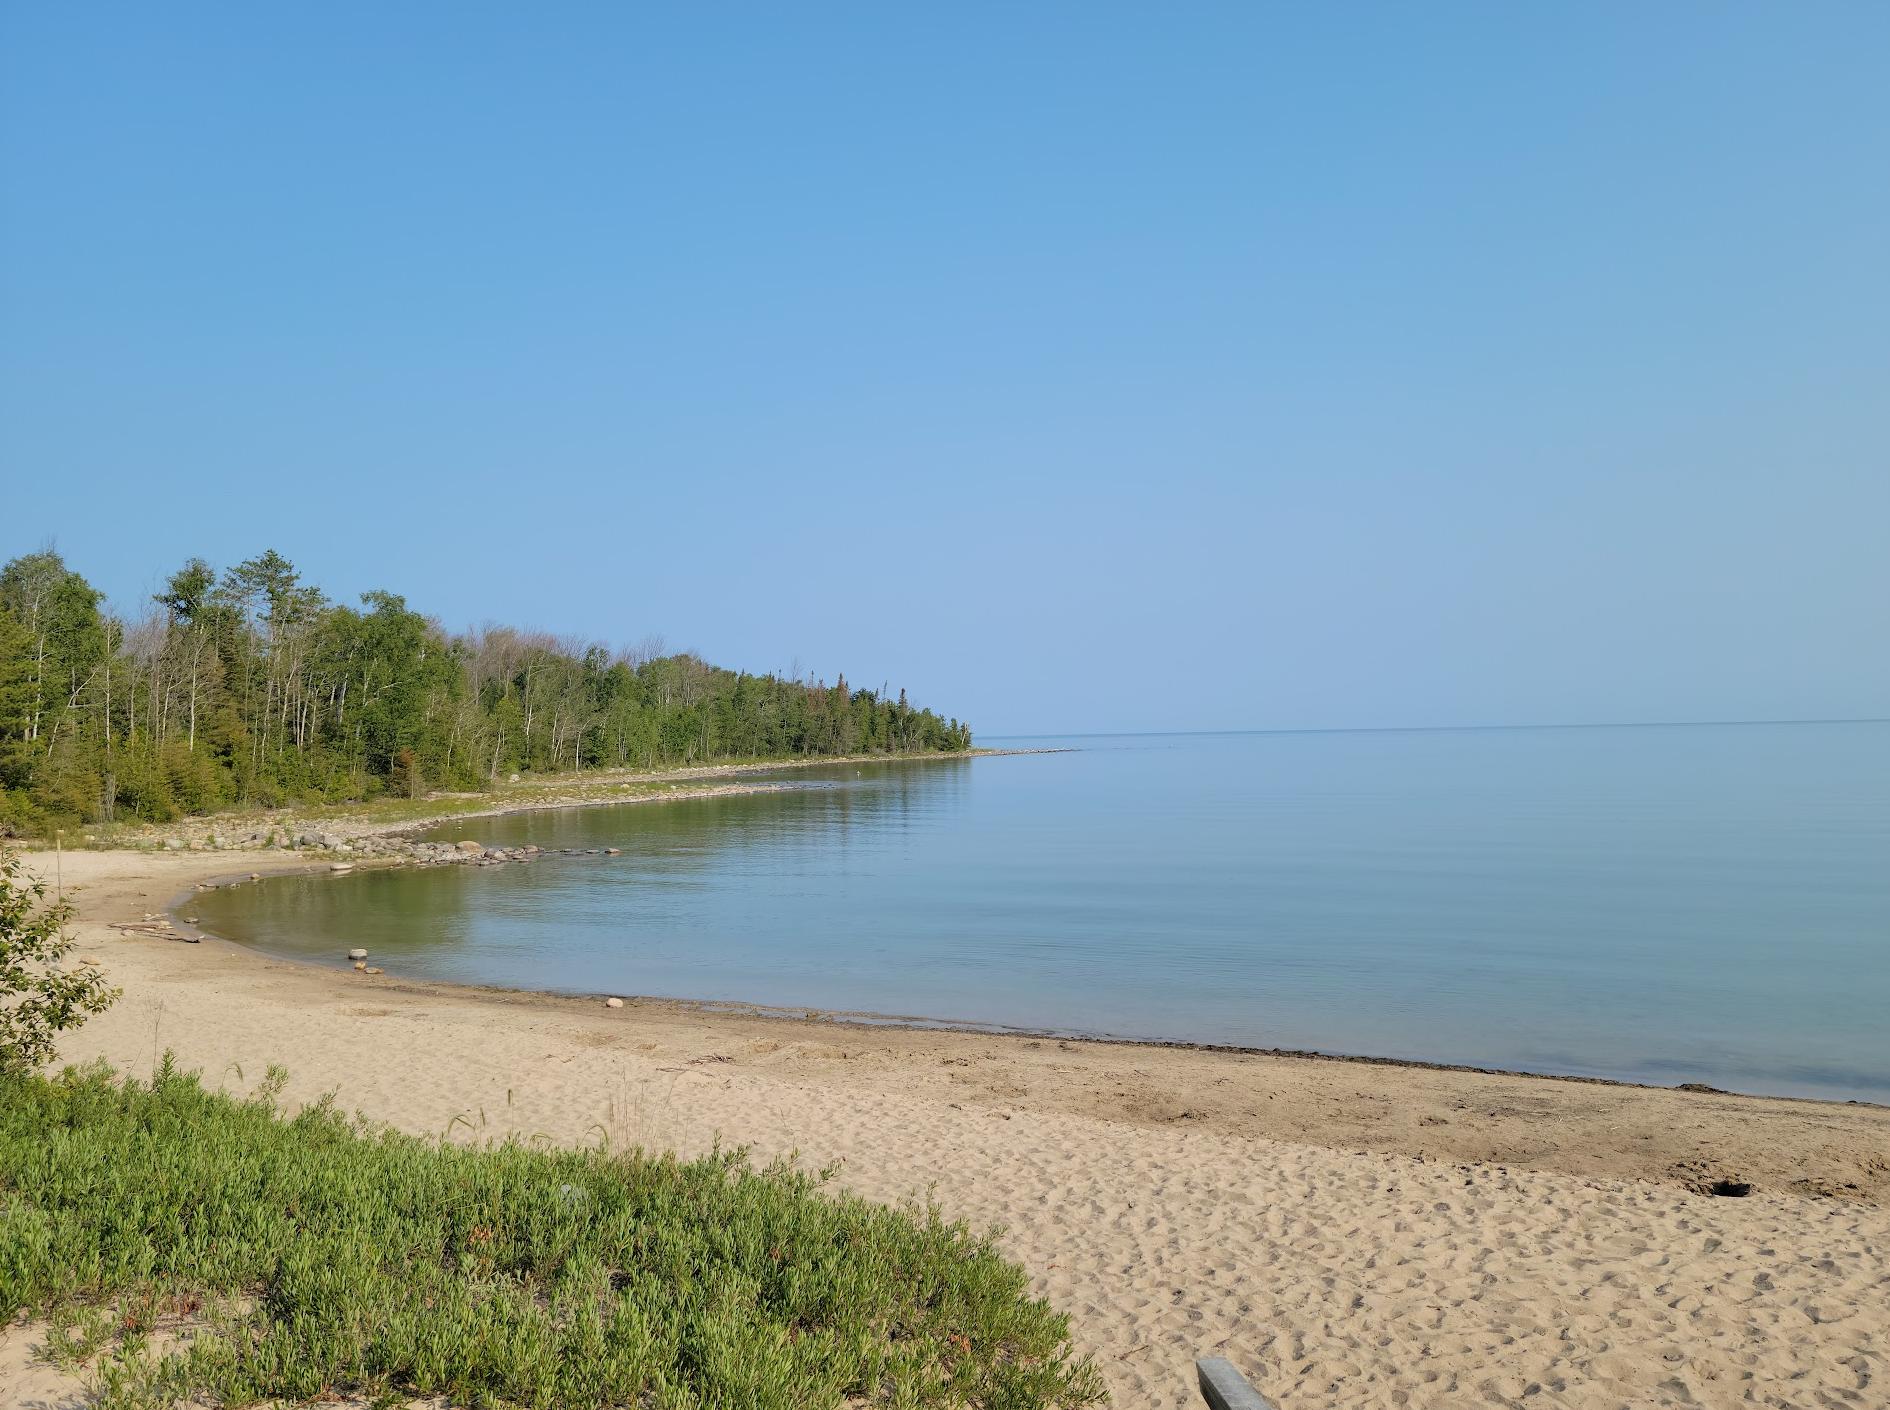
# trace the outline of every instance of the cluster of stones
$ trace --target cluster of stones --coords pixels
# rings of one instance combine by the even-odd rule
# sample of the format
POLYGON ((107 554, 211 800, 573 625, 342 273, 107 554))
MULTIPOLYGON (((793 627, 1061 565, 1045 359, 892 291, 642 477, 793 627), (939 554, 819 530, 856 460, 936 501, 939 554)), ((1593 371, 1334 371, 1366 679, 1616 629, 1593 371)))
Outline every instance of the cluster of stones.
POLYGON ((162 844, 165 850, 248 850, 264 848, 290 849, 299 845, 318 845, 314 843, 299 844, 295 836, 284 828, 269 828, 249 831, 240 834, 213 832, 202 838, 169 837, 162 844))
MULTIPOLYGON (((416 840, 397 835, 350 837, 316 831, 278 832, 263 831, 228 837, 214 834, 203 844, 172 838, 163 844, 169 850, 280 848, 293 851, 313 850, 353 859, 379 859, 416 865, 469 864, 487 866, 530 861, 549 855, 621 855, 621 849, 613 847, 543 849, 535 845, 491 847, 470 839, 453 842, 416 840)), ((331 871, 352 870, 352 860, 331 864, 331 871)))
POLYGON ((423 865, 464 864, 488 866, 512 862, 527 862, 545 854, 538 846, 488 847, 470 839, 457 842, 423 842, 394 837, 363 840, 374 845, 380 854, 423 865))
POLYGON ((254 832, 226 837, 212 833, 206 843, 186 843, 179 836, 164 840, 165 851, 196 851, 229 849, 236 851, 266 847, 296 851, 330 852, 350 858, 378 858, 422 866, 500 866, 506 862, 530 862, 541 856, 621 856, 621 847, 555 847, 549 851, 540 847, 488 847, 471 839, 449 843, 416 840, 411 837, 343 837, 332 832, 299 832, 292 834, 254 832))
MULTIPOLYGON (((396 837, 365 840, 380 854, 424 865, 457 863, 487 866, 515 862, 529 862, 546 856, 621 855, 620 848, 563 848, 545 849, 530 844, 512 847, 489 847, 470 839, 454 843, 414 841, 396 837)), ((356 843, 356 851, 362 850, 363 843, 356 843)))

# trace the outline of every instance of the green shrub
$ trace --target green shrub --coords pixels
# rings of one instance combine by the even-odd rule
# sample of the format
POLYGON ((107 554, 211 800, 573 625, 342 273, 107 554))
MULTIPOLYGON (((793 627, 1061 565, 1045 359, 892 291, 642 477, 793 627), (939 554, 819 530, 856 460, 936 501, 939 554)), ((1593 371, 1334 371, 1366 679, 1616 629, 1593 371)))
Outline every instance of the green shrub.
POLYGON ((1024 1275, 982 1238, 930 1211, 890 1209, 822 1188, 818 1178, 781 1164, 757 1171, 737 1152, 696 1159, 503 1145, 467 1148, 368 1127, 320 1104, 286 1120, 273 1109, 273 1086, 246 1102, 209 1092, 165 1063, 149 1085, 117 1081, 103 1069, 41 1077, 0 1077, 0 1320, 25 1310, 55 1313, 54 1347, 79 1355, 120 1327, 132 1332, 98 1375, 107 1407, 318 1399, 340 1393, 385 1398, 438 1394, 475 1407, 833 1407, 856 1403, 1022 1410, 1088 1405, 1101 1398, 1094 1369, 1070 1355, 1065 1319, 1027 1295, 1024 1275), (203 1332, 161 1358, 138 1344, 162 1308, 197 1308, 203 1332))
POLYGON ((28 1072, 53 1056, 57 1035, 110 1005, 118 995, 99 971, 86 966, 67 971, 60 966, 73 944, 62 928, 72 911, 69 903, 46 904, 44 882, 27 876, 17 856, 0 851, 0 1073, 28 1072))
POLYGON ((51 835, 53 824, 45 812, 25 793, 0 790, 0 840, 33 835, 51 835))
POLYGON ((126 748, 117 757, 114 778, 116 807, 118 811, 144 821, 169 822, 179 814, 163 762, 152 750, 126 748))
POLYGON ((219 767, 207 748, 193 749, 182 740, 173 740, 164 745, 162 761, 170 796, 182 812, 198 814, 206 813, 228 805, 235 797, 226 771, 219 767))

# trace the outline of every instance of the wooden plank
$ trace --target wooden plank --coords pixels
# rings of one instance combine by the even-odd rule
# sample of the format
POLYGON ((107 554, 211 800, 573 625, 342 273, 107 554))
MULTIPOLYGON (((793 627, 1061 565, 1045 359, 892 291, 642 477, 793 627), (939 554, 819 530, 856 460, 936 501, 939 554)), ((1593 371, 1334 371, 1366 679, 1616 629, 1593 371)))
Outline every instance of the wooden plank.
POLYGON ((1269 1403, 1246 1381, 1230 1362, 1223 1358, 1199 1358, 1196 1363, 1201 1393, 1210 1410, 1273 1410, 1269 1403))

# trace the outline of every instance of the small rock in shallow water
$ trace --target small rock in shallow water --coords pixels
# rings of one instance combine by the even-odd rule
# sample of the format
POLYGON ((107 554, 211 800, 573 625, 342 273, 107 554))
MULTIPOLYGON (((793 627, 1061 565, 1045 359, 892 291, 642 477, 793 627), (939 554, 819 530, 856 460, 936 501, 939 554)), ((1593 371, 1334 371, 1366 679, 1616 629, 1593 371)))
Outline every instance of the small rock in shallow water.
POLYGON ((479 853, 485 850, 482 844, 475 840, 465 839, 458 842, 456 846, 459 851, 469 853, 479 853))
POLYGON ((614 847, 604 849, 604 854, 611 856, 621 855, 621 849, 614 847))
POLYGON ((605 1000, 605 1007, 613 1009, 618 1009, 623 1007, 623 999, 616 997, 610 997, 605 1000))
POLYGON ((355 961, 352 966, 355 971, 364 971, 368 968, 364 961, 355 961))
POLYGON ((370 965, 365 967, 363 972, 370 975, 378 975, 384 972, 382 968, 370 965))
POLYGON ((357 947, 351 948, 348 952, 348 958, 351 960, 365 960, 368 956, 368 951, 364 948, 357 947))

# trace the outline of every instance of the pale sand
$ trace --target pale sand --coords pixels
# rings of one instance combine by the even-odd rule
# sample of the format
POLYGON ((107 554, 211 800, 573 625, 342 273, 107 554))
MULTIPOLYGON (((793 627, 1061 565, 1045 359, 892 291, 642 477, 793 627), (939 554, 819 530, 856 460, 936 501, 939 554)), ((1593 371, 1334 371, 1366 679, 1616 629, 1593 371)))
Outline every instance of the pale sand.
MULTIPOLYGON (((123 934, 105 923, 141 919, 201 877, 282 865, 261 855, 67 853, 63 877, 81 904, 79 953, 100 959, 126 997, 65 1044, 68 1059, 99 1057, 139 1074, 167 1047, 212 1083, 246 1088, 274 1061, 290 1068, 289 1102, 333 1091, 343 1107, 416 1131, 614 1141, 700 1152, 717 1140, 839 1165, 842 1183, 878 1200, 933 1195, 951 1215, 1007 1228, 1003 1241, 1103 1368, 1118 1407, 1197 1406, 1190 1363, 1197 1354, 1227 1355, 1283 1410, 1395 1406, 1883 1406, 1890 1403, 1890 1111, 1392 1066, 885 1028, 703 1012, 684 1005, 587 1001, 475 991, 284 964, 212 940, 198 946, 123 934), (1686 1183, 1735 1175, 1757 1186, 1745 1200, 1695 1194, 1686 1183)), ((23 1366, 28 1336, 15 1330, 0 1348, 0 1406, 72 1404, 70 1383, 23 1366)))

